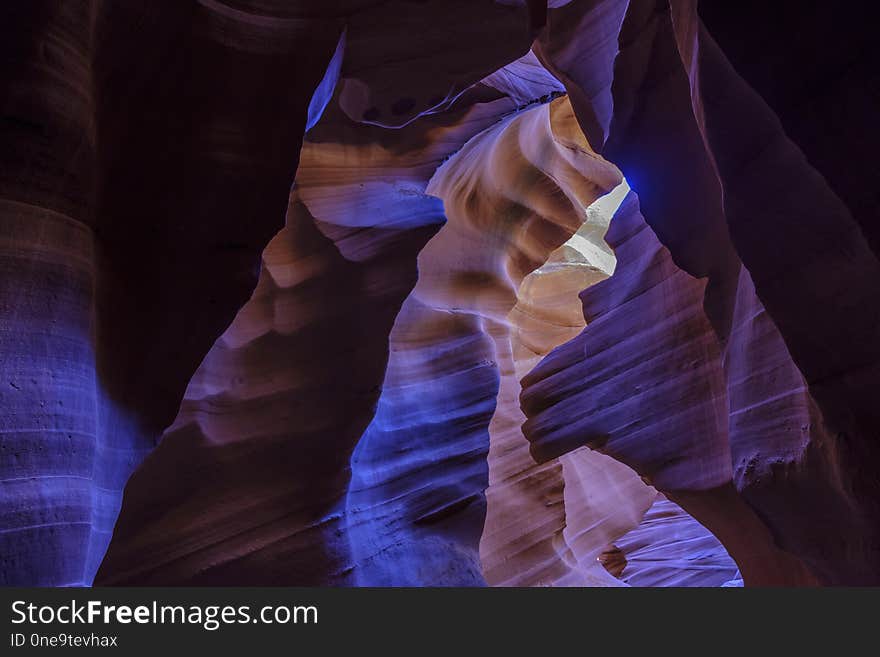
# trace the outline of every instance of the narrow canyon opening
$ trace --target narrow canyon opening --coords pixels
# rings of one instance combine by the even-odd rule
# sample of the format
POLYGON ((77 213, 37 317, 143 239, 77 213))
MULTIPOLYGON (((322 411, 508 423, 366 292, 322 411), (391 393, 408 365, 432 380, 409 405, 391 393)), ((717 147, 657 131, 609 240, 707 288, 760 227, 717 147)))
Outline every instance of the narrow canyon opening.
POLYGON ((615 167, 593 152, 580 129, 565 95, 547 103, 529 106, 473 137, 438 170, 426 189, 443 200, 448 221, 420 253, 419 280, 392 329, 390 360, 376 416, 355 450, 346 507, 347 524, 359 585, 400 586, 450 583, 507 586, 734 585, 739 581, 736 566, 716 538, 682 509, 649 486, 630 468, 585 446, 547 463, 535 464, 521 428, 526 419, 520 407, 521 381, 547 353, 576 336, 586 326, 579 294, 613 274, 617 258, 604 239, 611 220, 630 189, 615 167), (479 559, 471 549, 479 528, 479 559), (488 382, 498 386, 494 400, 488 382))
MULTIPOLYGON (((133 476, 111 550, 102 566, 102 582, 243 581, 271 582, 276 575, 302 582, 334 580, 364 586, 473 585, 519 586, 722 585, 737 580, 736 567, 713 535, 624 464, 587 446, 536 464, 523 430, 520 383, 544 357, 579 334, 585 325, 581 293, 613 275, 617 257, 605 239, 613 215, 632 193, 619 170, 591 149, 560 83, 530 55, 488 77, 461 100, 459 113, 430 117, 393 129, 353 122, 332 100, 305 140, 284 230, 266 247, 258 289, 202 363, 189 386, 177 420, 165 434, 160 451, 133 476), (183 463, 194 447, 200 456, 183 467, 201 470, 207 457, 221 475, 215 484, 191 489, 150 474, 160 461, 183 463), (329 339, 336 357, 315 358, 329 339), (523 68, 538 86, 520 87, 523 68)), ((179 482, 198 478, 166 465, 160 468, 179 482)))

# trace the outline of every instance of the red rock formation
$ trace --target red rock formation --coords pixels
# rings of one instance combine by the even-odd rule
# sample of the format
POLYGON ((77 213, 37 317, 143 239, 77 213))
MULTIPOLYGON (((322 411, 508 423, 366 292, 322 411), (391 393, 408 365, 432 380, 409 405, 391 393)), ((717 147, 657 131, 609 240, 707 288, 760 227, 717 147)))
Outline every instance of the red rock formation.
POLYGON ((391 338, 391 357, 376 417, 364 435, 352 460, 354 473, 346 508, 352 551, 363 565, 357 581, 361 584, 470 584, 484 580, 477 549, 484 518, 483 492, 488 484, 485 465, 496 398, 498 369, 509 341, 507 316, 516 303, 516 292, 524 276, 545 261, 552 250, 568 238, 586 218, 586 207, 601 190, 610 188, 620 179, 615 167, 594 156, 575 123, 567 100, 561 99, 510 117, 476 136, 440 168, 426 190, 443 199, 448 222, 419 255, 419 281, 397 319, 391 338))
POLYGON ((614 73, 614 64, 618 49, 618 36, 628 3, 621 0, 573 0, 551 4, 546 29, 540 34, 534 45, 537 56, 554 75, 564 83, 581 126, 589 142, 600 152, 605 142, 614 110, 611 89, 614 73))
POLYGON ((513 583, 493 564, 504 563, 528 583, 552 583, 569 569, 553 551, 564 551, 561 466, 533 470, 519 429, 522 419, 516 400, 519 393, 516 372, 517 340, 509 328, 517 311, 517 296, 524 279, 547 260, 554 248, 570 237, 587 219, 586 207, 598 196, 621 180, 615 167, 595 156, 577 126, 568 99, 559 99, 482 133, 439 170, 428 189, 443 198, 449 222, 420 255, 420 281, 413 294, 435 307, 479 316, 483 332, 492 339, 500 380, 497 405, 489 427, 490 506, 481 546, 483 571, 489 583, 513 583), (547 516, 547 509, 554 501, 562 516, 547 516), (516 478, 526 490, 501 484, 516 478), (539 499, 542 503, 527 519, 529 505, 539 499), (492 556, 494 541, 505 554, 492 556), (450 269, 448 253, 459 254, 450 269), (548 531, 544 525, 555 521, 555 529, 548 531), (492 492, 492 480, 500 487, 492 492))
POLYGON ((308 101, 337 42, 341 24, 336 19, 304 20, 263 8, 259 14, 210 2, 180 2, 157 11, 152 3, 62 3, 44 1, 7 4, 3 9, 3 154, 7 159, 2 175, 4 255, 3 320, 4 386, 3 413, 5 505, 9 510, 3 533, 4 583, 89 584, 106 547, 127 477, 174 416, 186 385, 203 355, 249 295, 255 282, 254 265, 267 241, 280 228, 305 124, 308 101), (299 56, 300 47, 313 53, 307 60, 299 56))
POLYGON ((517 302, 504 324, 492 331, 500 377, 498 402, 489 427, 490 440, 486 522, 480 545, 482 567, 489 585, 521 586, 538 585, 607 585, 613 582, 595 560, 599 552, 625 531, 637 525, 653 494, 632 471, 583 448, 561 460, 535 465, 521 427, 525 419, 519 406, 520 380, 552 349, 578 334, 585 324, 577 293, 610 275, 615 261, 603 238, 610 217, 589 207, 584 224, 570 240, 551 255, 547 263, 524 278, 517 291, 517 302), (577 555, 566 541, 571 534, 577 536, 577 555))
POLYGON ((207 356, 190 385, 179 415, 160 445, 129 482, 125 506, 99 576, 101 583, 350 583, 354 567, 343 532, 340 507, 348 485, 348 462, 353 448, 371 420, 381 391, 391 326, 403 301, 416 281, 416 256, 444 221, 441 201, 424 193, 427 181, 442 160, 479 130, 515 108, 513 100, 483 86, 463 97, 457 110, 392 131, 351 121, 334 101, 304 144, 285 228, 265 252, 261 281, 254 295, 207 356))
MULTIPOLYGON (((731 69, 695 16, 695 4, 632 2, 621 35, 621 52, 615 64, 615 117, 605 154, 619 164, 640 196, 646 220, 672 257, 668 276, 685 277, 651 310, 641 310, 640 362, 647 357, 649 317, 669 325, 661 338, 671 340, 664 354, 693 349, 701 335, 705 346, 691 362, 705 372, 679 380, 635 368, 607 370, 618 378, 612 390, 602 377, 583 378, 584 364, 574 356, 586 347, 591 360, 602 358, 602 351, 638 343, 628 331, 610 332, 606 342, 596 321, 576 341, 552 354, 527 380, 524 401, 536 454, 554 455, 587 441, 632 464, 717 535, 740 566, 746 583, 866 583, 876 577, 875 498, 874 484, 851 459, 874 463, 875 449, 869 438, 877 409, 861 405, 873 389, 878 307, 877 262, 842 204, 783 133, 768 107, 731 69), (652 393, 653 403, 643 403, 635 426, 613 421, 613 399, 624 405, 652 393), (684 308, 686 289, 693 289, 690 314, 695 333, 671 323, 670 306, 684 308), (696 413, 703 403, 702 425, 690 421, 668 435, 676 414, 696 413), (559 426, 559 419, 570 407, 585 416, 576 429, 559 426), (689 276, 709 277, 705 300, 700 305, 689 276), (833 322, 808 317, 819 307, 840 309, 833 322), (814 513, 836 531, 815 533, 814 513), (733 460, 736 488, 727 482, 729 458, 733 460), (780 553, 774 543, 799 556, 800 563, 780 553), (688 439, 699 440, 698 452, 681 444, 688 439), (628 438, 641 428, 646 438, 628 438)), ((646 296, 620 295, 611 280, 607 289, 596 286, 584 294, 587 318, 611 316, 646 296)), ((632 274, 645 285, 653 278, 647 263, 632 274)), ((611 233, 621 234, 624 217, 613 220, 611 233)))
POLYGON ((868 56, 873 26, 862 7, 699 0, 491 0, 298 2, 191 0, 170 4, 36 1, 0 7, 0 154, 0 584, 89 584, 102 561, 99 583, 717 585, 739 582, 730 554, 746 584, 868 584, 880 581, 880 447, 880 234, 877 216, 876 68, 868 56), (598 281, 568 246, 548 257, 586 221, 586 260, 609 274, 611 254, 586 206, 619 183, 621 170, 634 189, 611 221, 607 239, 619 262, 613 277, 598 281), (815 48, 829 30, 835 43, 815 48))

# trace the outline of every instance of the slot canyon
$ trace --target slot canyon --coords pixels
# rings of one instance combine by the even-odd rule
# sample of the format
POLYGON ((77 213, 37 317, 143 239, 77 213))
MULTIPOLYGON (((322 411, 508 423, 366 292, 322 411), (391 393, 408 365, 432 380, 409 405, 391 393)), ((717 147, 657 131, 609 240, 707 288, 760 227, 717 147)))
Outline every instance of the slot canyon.
POLYGON ((880 134, 880 75, 867 4, 684 0, 34 0, 0 3, 0 104, 0 583, 4 586, 400 586, 731 587, 880 585, 880 134))

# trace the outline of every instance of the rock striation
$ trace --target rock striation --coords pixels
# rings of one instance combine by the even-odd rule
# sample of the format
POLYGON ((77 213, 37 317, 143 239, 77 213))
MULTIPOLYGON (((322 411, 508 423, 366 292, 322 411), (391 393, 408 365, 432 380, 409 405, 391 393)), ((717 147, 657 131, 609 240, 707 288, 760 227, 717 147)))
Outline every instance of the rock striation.
POLYGON ((347 585, 644 586, 867 585, 880 583, 880 265, 876 111, 877 68, 869 58, 873 24, 863 9, 816 3, 691 0, 350 0, 125 2, 37 0, 0 9, 0 585, 347 585))

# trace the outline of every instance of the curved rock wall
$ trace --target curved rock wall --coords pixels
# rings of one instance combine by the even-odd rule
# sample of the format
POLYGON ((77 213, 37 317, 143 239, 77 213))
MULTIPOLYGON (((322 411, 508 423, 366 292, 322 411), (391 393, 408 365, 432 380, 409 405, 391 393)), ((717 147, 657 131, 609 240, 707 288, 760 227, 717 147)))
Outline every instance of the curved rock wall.
POLYGON ((173 4, 39 1, 2 6, 0 143, 0 584, 74 585, 107 584, 651 585, 872 584, 879 580, 880 274, 872 103, 877 71, 862 54, 872 34, 862 7, 840 12, 827 3, 725 3, 708 0, 474 0, 298 2, 193 0, 173 4), (622 179, 633 187, 610 221, 586 209, 622 179), (835 43, 813 48, 830 29, 835 43))
POLYGON ((367 557, 349 549, 344 508, 350 455, 373 417, 383 386, 390 330, 403 301, 415 283, 417 254, 444 221, 442 201, 424 192, 429 178, 444 159, 476 133, 516 107, 515 101, 492 87, 480 86, 462 97, 456 110, 393 131, 352 121, 334 98, 304 143, 285 228, 265 251, 260 285, 204 361, 190 384, 179 415, 160 445, 129 482, 126 503, 97 581, 111 583, 348 583, 360 576, 356 564, 367 557))
POLYGON ((518 434, 517 416, 503 418, 503 407, 511 402, 510 384, 515 385, 508 314, 514 309, 521 281, 586 221, 586 206, 620 179, 616 168, 596 157, 582 137, 566 98, 513 115, 474 137, 439 169, 426 189, 443 200, 448 221, 419 255, 419 281, 397 319, 391 338, 391 358, 376 417, 362 438, 352 462, 353 478, 346 503, 352 551, 367 560, 357 583, 369 585, 470 584, 495 581, 477 552, 487 507, 484 495, 494 460, 490 453, 488 474, 485 460, 504 423, 518 434))
MULTIPOLYGON (((770 109, 733 71, 698 20, 695 2, 631 2, 622 28, 614 82, 615 116, 604 154, 619 164, 639 196, 646 221, 671 256, 668 272, 682 280, 652 312, 644 307, 632 332, 614 330, 603 344, 598 317, 609 316, 646 296, 613 298, 619 288, 612 281, 584 292, 585 314, 594 322, 573 342, 550 355, 527 380, 523 401, 529 419, 525 428, 537 456, 554 456, 587 442, 629 463, 719 536, 740 567, 746 583, 867 583, 876 573, 874 478, 863 473, 863 463, 875 461, 873 409, 860 406, 876 380, 873 373, 878 285, 873 281, 878 263, 840 201, 782 132, 770 109), (655 318, 669 344, 665 358, 680 344, 675 367, 705 368, 703 373, 675 381, 674 375, 612 369, 617 382, 585 377, 581 350, 601 359, 601 351, 635 343, 634 332, 643 332, 642 363, 657 326, 655 318), (644 394, 658 396, 642 408, 635 425, 613 420, 614 411, 644 394), (676 328, 671 310, 683 303, 690 288, 692 329, 676 328), (816 329, 806 314, 820 307, 841 309, 842 315, 816 329), (661 441, 663 425, 675 426, 669 411, 700 414, 661 441), (564 426, 557 419, 572 411, 583 414, 583 424, 564 426), (836 530, 816 535, 815 513, 836 530), (692 277, 708 277, 705 295, 695 288, 692 277), (698 345, 698 335, 706 347, 689 357, 684 354, 698 345), (646 438, 629 438, 642 428, 646 438), (697 439, 690 449, 681 443, 697 439), (836 272, 825 280, 821 271, 836 272)), ((651 281, 651 265, 637 266, 636 280, 651 281)), ((623 214, 612 220, 611 234, 623 232, 623 214)))
POLYGON ((175 416, 185 387, 204 354, 252 291, 260 252, 281 223, 304 129, 308 101, 336 45, 342 24, 331 17, 311 20, 263 8, 259 16, 243 2, 236 11, 216 2, 179 2, 158 11, 153 3, 55 2, 47 0, 3 6, 2 145, 3 338, 2 456, 4 521, 2 582, 6 584, 90 584, 106 549, 127 478, 175 416), (312 51, 311 58, 299 57, 297 47, 312 51))

